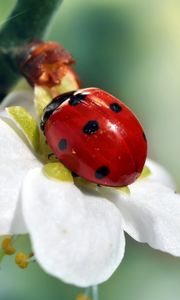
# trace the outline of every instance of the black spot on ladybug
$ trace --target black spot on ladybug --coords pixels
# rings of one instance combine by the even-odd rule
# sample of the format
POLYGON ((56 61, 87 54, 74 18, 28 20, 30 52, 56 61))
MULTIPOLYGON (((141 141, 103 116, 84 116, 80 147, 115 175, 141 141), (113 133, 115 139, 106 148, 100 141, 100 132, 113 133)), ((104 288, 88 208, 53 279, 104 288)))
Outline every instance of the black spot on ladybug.
POLYGON ((71 96, 74 92, 75 91, 70 91, 72 92, 68 92, 60 95, 54 98, 50 103, 51 104, 48 104, 44 110, 43 118, 42 119, 40 123, 40 127, 43 132, 44 130, 45 124, 49 118, 58 107, 71 96))
POLYGON ((84 101, 86 97, 86 95, 81 93, 79 93, 71 96, 69 101, 69 105, 74 106, 75 106, 84 101))
POLYGON ((88 135, 94 134, 99 128, 99 125, 97 121, 95 120, 91 120, 89 121, 88 122, 85 126, 84 125, 83 132, 88 135))
POLYGON ((115 112, 117 113, 121 111, 122 109, 122 107, 117 103, 113 103, 111 104, 110 105, 110 109, 115 112))
POLYGON ((63 139, 60 140, 58 144, 58 148, 63 151, 66 150, 67 146, 67 140, 63 138, 63 139))
POLYGON ((102 179, 108 175, 110 171, 109 171, 108 167, 104 166, 102 166, 98 168, 95 173, 95 177, 98 179, 102 179))
POLYGON ((145 141, 146 143, 147 141, 147 139, 145 133, 143 131, 143 137, 145 141))

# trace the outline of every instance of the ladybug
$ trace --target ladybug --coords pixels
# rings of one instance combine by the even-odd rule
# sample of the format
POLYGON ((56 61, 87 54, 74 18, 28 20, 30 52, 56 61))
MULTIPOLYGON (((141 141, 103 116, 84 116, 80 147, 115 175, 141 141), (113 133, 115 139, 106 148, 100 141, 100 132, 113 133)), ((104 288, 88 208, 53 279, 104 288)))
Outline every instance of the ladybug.
POLYGON ((147 154, 147 141, 143 130, 139 122, 136 117, 128 107, 119 100, 110 94, 98 88, 87 88, 73 91, 57 96, 45 109, 40 126, 43 131, 49 145, 53 152, 62 163, 74 173, 87 180, 101 185, 119 187, 125 186, 134 182, 141 173, 144 165, 147 154))

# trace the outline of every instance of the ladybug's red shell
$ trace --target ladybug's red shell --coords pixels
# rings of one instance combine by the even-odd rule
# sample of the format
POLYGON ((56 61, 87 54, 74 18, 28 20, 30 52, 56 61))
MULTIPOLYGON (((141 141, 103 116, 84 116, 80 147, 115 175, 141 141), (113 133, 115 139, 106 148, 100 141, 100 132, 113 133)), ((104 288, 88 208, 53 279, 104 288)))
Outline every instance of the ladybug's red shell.
POLYGON ((147 153, 147 142, 142 128, 139 122, 131 110, 115 97, 104 91, 97 88, 87 88, 68 94, 60 95, 46 108, 43 120, 44 131, 47 141, 53 152, 62 163, 73 172, 86 179, 95 183, 110 186, 125 186, 130 184, 135 181, 142 171, 145 161, 147 153))

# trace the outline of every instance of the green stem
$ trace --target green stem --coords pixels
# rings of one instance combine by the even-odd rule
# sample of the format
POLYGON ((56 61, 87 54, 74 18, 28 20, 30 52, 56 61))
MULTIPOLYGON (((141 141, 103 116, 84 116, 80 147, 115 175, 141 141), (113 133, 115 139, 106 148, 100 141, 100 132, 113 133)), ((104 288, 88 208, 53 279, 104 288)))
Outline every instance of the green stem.
POLYGON ((92 299, 94 300, 98 300, 99 298, 98 287, 99 286, 96 285, 92 286, 92 299))
POLYGON ((54 13, 62 1, 63 0, 45 0, 41 1, 33 0, 19 0, 12 13, 9 18, 9 22, 7 21, 3 27, 0 32, 0 93, 0 98, 2 98, 8 91, 17 80, 20 75, 17 68, 15 59, 14 54, 14 49, 32 40, 41 39, 44 34, 47 27, 54 13))

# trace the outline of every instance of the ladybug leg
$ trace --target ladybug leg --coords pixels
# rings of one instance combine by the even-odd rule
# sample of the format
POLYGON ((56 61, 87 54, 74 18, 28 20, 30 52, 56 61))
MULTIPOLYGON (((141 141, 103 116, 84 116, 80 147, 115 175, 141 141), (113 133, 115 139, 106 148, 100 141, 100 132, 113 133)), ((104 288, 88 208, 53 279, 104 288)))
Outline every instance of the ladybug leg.
POLYGON ((54 153, 49 153, 48 155, 48 159, 50 159, 53 155, 56 159, 56 157, 54 153))
POLYGON ((71 173, 73 177, 79 177, 79 175, 72 171, 71 173))

